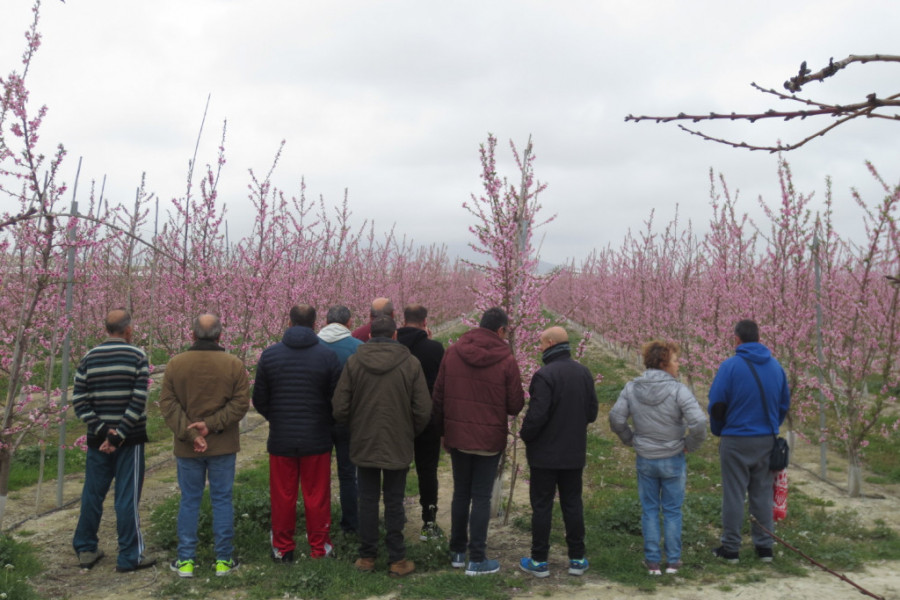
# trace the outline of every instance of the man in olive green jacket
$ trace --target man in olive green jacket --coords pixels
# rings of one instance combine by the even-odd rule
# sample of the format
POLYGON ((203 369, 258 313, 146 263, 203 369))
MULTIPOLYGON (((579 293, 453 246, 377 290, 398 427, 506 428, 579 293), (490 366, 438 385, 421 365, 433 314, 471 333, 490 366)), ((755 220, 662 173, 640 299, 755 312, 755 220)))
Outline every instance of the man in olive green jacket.
POLYGON ((425 427, 431 419, 431 400, 421 364, 410 353, 408 348, 396 341, 396 324, 390 316, 382 315, 372 321, 370 340, 361 346, 347 360, 333 397, 333 412, 336 422, 350 424, 350 459, 358 468, 360 557, 355 566, 362 571, 373 571, 377 549, 379 490, 384 492, 386 544, 388 550, 391 576, 405 576, 414 570, 414 562, 406 560, 403 530, 406 520, 403 504, 406 476, 414 455, 414 439, 425 427))
POLYGON ((233 555, 233 539, 234 535, 232 493, 235 471, 236 454, 240 449, 239 423, 249 408, 249 386, 245 367, 238 358, 226 353, 218 343, 222 330, 218 315, 204 314, 195 318, 192 324, 194 344, 187 351, 172 358, 166 366, 160 400, 160 408, 167 425, 174 432, 174 448, 181 499, 177 523, 178 543, 177 558, 169 567, 181 577, 192 577, 195 567, 199 508, 207 477, 209 481, 216 555, 216 576, 226 575, 240 564, 233 555))

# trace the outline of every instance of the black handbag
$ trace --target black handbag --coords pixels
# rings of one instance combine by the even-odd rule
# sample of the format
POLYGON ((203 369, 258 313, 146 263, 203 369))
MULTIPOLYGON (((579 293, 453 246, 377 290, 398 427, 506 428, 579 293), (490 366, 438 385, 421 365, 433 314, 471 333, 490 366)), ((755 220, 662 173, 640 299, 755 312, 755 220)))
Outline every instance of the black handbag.
MULTIPOLYGON (((774 442, 770 455, 769 466, 770 471, 776 472, 784 470, 789 464, 789 446, 785 438, 777 436, 775 426, 772 426, 774 442)), ((759 388, 766 415, 768 419, 768 408, 765 393, 758 374, 753 365, 748 359, 742 357, 748 366, 759 388)))

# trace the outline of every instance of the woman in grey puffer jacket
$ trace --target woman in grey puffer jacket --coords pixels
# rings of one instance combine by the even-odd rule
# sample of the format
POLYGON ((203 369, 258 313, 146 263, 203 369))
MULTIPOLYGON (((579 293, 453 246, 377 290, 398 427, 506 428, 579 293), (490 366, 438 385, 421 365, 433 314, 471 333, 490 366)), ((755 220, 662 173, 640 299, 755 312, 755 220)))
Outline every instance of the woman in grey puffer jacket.
POLYGON ((665 551, 667 562, 666 573, 676 573, 681 566, 681 546, 682 506, 685 492, 686 474, 685 452, 696 450, 707 436, 707 417, 688 387, 678 381, 678 344, 653 340, 643 346, 642 353, 646 372, 625 385, 609 415, 610 427, 627 446, 633 446, 637 455, 636 462, 639 495, 642 506, 642 528, 644 540, 644 564, 650 575, 661 575, 660 528, 660 512, 662 513, 665 551), (630 417, 634 428, 627 424, 630 417))

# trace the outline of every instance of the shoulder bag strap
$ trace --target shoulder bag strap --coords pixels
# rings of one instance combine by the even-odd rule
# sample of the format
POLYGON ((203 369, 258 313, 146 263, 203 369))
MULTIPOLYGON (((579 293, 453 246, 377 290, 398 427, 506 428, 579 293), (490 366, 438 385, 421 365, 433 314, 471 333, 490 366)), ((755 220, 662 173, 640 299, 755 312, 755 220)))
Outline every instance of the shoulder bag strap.
POLYGON ((772 427, 772 437, 777 439, 777 433, 772 425, 768 410, 765 392, 760 379, 756 370, 752 363, 746 358, 742 356, 742 358, 749 368, 758 386, 762 400, 764 408, 766 420, 769 421, 770 427, 772 427))

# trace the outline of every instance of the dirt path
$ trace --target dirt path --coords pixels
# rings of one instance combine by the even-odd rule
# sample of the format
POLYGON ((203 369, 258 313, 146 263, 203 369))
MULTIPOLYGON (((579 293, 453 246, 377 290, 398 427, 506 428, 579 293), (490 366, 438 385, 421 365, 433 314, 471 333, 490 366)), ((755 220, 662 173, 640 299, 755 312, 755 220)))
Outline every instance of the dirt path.
MULTIPOLYGON (((101 546, 108 556, 90 572, 78 568, 71 546, 71 537, 78 514, 82 476, 67 477, 63 509, 55 510, 55 481, 44 483, 40 509, 35 509, 35 488, 18 491, 10 496, 6 522, 17 538, 28 541, 38 547, 46 569, 35 585, 42 597, 50 599, 107 600, 132 600, 158 597, 153 594, 172 576, 167 567, 170 556, 150 548, 149 553, 160 560, 156 568, 125 575, 115 573, 115 529, 111 494, 107 501, 101 529, 101 546)), ((829 473, 834 483, 824 482, 818 479, 818 449, 799 442, 795 446, 790 474, 792 487, 799 487, 808 495, 830 501, 835 505, 827 510, 852 509, 866 525, 881 520, 895 531, 900 531, 900 486, 865 485, 866 497, 851 499, 845 495, 846 462, 829 454, 829 473)), ((764 583, 740 583, 730 587, 718 582, 666 586, 648 597, 685 600, 696 598, 743 599, 759 597, 776 599, 815 600, 862 597, 850 585, 811 567, 808 577, 768 578, 764 583)), ((141 509, 146 528, 152 508, 164 499, 177 493, 170 438, 166 438, 147 446, 147 471, 141 509)), ((604 581, 602 572, 590 571, 579 588, 561 584, 565 574, 555 573, 535 586, 527 597, 573 598, 577 600, 600 599, 633 599, 637 590, 604 581)), ((530 545, 528 533, 492 521, 489 543, 505 570, 514 570, 517 559, 530 545)), ((900 599, 900 564, 900 560, 869 565, 864 572, 851 574, 851 579, 883 597, 900 599)), ((242 451, 238 456, 238 469, 265 455, 265 444, 268 428, 260 416, 251 410, 242 440, 242 451)), ((451 487, 449 469, 442 471, 440 525, 449 530, 449 491, 451 487)), ((413 540, 418 526, 418 505, 411 502, 408 506, 408 537, 413 540)), ((516 504, 527 507, 527 485, 520 481, 517 490, 516 504)), ((565 557, 561 554, 551 556, 551 561, 560 565, 565 557)))

